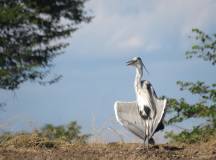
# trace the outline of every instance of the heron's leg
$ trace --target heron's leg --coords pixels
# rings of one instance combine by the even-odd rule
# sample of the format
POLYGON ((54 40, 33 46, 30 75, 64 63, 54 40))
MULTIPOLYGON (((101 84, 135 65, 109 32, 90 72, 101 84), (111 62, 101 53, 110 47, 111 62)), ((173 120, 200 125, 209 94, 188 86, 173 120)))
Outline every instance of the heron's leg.
POLYGON ((146 129, 145 131, 146 127, 146 121, 144 121, 144 144, 145 146, 146 136, 146 129))
POLYGON ((135 149, 138 150, 143 150, 144 146, 145 146, 146 136, 146 130, 145 132, 146 126, 146 121, 144 121, 144 124, 142 120, 141 120, 142 125, 144 126, 144 131, 143 129, 144 134, 143 145, 140 146, 135 149))
POLYGON ((148 115, 147 122, 147 148, 149 148, 149 117, 148 115))

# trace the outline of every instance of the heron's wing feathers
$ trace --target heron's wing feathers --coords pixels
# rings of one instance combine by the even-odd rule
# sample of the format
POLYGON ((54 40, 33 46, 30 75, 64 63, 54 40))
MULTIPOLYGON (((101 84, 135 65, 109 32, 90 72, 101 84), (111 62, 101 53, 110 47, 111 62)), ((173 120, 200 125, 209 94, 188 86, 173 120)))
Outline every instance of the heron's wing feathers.
POLYGON ((115 111, 115 115, 118 122, 133 133, 140 138, 145 140, 147 136, 152 137, 155 131, 163 116, 164 111, 166 103, 162 100, 159 100, 159 99, 154 103, 160 108, 157 113, 158 113, 154 119, 145 120, 141 118, 141 117, 138 110, 138 106, 136 102, 115 102, 115 106, 114 107, 115 111))
POLYGON ((155 98, 155 102, 157 111, 157 113, 153 121, 152 122, 151 127, 152 125, 152 131, 153 131, 150 136, 150 137, 153 136, 153 135, 159 124, 162 120, 165 114, 166 104, 167 100, 166 102, 166 99, 162 100, 162 99, 155 98))
POLYGON ((157 95, 152 85, 148 80, 147 83, 148 81, 147 86, 147 87, 149 91, 149 92, 153 97, 157 98, 157 95))
POLYGON ((145 123, 140 116, 138 111, 138 107, 136 102, 118 102, 120 101, 116 102, 115 103, 114 107, 115 111, 115 115, 118 122, 133 133, 137 136, 141 138, 141 139, 145 139, 145 127, 144 123, 145 123))

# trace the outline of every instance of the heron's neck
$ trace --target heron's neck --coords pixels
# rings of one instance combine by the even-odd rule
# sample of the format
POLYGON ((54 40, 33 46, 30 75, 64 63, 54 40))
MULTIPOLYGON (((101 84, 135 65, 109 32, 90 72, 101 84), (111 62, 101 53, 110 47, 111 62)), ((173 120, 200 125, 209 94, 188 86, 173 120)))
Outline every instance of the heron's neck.
POLYGON ((135 87, 136 93, 140 87, 141 89, 141 80, 143 75, 143 71, 142 67, 137 67, 136 70, 135 83, 135 87))

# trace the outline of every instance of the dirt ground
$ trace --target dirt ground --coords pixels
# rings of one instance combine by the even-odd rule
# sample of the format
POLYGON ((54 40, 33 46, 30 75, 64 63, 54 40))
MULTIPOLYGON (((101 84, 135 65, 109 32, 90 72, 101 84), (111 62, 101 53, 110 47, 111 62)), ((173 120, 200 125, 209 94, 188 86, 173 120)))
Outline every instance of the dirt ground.
POLYGON ((12 146, 8 147, 0 147, 0 160, 148 160, 169 160, 167 159, 174 160, 184 160, 188 159, 203 160, 207 159, 210 160, 216 160, 216 140, 214 139, 208 142, 190 145, 171 145, 169 144, 149 146, 149 148, 145 147, 140 144, 121 144, 117 143, 105 144, 78 144, 70 145, 66 147, 54 148, 50 149, 44 148, 16 148, 12 146))

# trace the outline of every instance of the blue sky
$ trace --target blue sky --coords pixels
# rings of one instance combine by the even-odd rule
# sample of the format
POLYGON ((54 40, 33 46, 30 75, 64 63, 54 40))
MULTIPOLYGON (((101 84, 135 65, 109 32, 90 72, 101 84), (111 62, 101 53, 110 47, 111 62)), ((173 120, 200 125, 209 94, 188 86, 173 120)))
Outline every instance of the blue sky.
POLYGON ((0 91, 1 101, 8 103, 4 110, 0 115, 0 119, 2 123, 1 127, 11 130, 22 130, 28 128, 33 129, 41 126, 46 123, 61 124, 65 124, 72 120, 76 120, 83 128, 83 132, 92 132, 94 126, 100 128, 116 127, 121 130, 121 126, 114 124, 114 118, 113 105, 116 100, 121 100, 130 101, 135 99, 133 85, 135 69, 126 66, 124 63, 135 56, 140 56, 151 74, 144 74, 144 78, 151 81, 158 95, 164 95, 178 98, 185 95, 188 100, 194 99, 185 93, 180 92, 176 85, 176 80, 185 80, 194 81, 199 79, 208 82, 215 82, 215 70, 211 65, 198 59, 186 60, 184 54, 186 50, 190 48, 192 42, 188 37, 191 33, 191 28, 196 27, 209 33, 215 33, 216 0, 157 0, 152 1, 142 0, 90 0, 86 5, 87 10, 91 10, 90 14, 95 16, 91 23, 81 25, 79 30, 69 39, 70 45, 65 51, 65 54, 61 55, 54 60, 54 67, 51 75, 62 74, 63 78, 57 83, 46 87, 30 82, 21 85, 20 89, 14 92, 4 91, 0 91))

